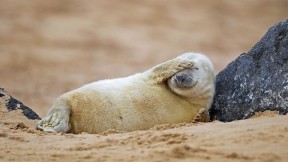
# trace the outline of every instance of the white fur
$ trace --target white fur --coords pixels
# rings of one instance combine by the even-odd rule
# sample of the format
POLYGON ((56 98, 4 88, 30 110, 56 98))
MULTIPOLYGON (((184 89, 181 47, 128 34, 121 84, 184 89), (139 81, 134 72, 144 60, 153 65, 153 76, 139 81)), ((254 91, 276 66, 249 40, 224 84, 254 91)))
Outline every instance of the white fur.
POLYGON ((186 53, 178 57, 158 65, 147 71, 124 78, 98 81, 85 85, 80 88, 64 94, 56 99, 46 117, 41 120, 36 126, 38 128, 48 132, 69 132, 78 133, 82 132, 97 133, 110 129, 114 129, 128 131, 148 129, 157 124, 175 123, 186 122, 191 122, 201 108, 209 109, 211 105, 214 94, 215 88, 213 68, 212 64, 208 58, 200 54, 192 53, 186 53), (169 82, 174 75, 183 71, 191 72, 198 80, 197 84, 192 88, 187 90, 180 89, 172 86, 169 82), (193 70, 196 66, 200 70, 193 70))

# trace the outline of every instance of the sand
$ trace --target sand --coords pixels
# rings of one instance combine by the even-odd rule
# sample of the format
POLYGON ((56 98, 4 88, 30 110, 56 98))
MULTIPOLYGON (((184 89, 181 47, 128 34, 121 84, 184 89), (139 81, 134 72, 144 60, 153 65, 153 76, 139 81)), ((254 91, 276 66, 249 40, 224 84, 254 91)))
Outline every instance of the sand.
MULTIPOLYGON (((97 80, 109 78, 122 77, 146 70, 155 65, 188 51, 202 52, 208 55, 214 64, 216 73, 222 70, 230 62, 242 53, 248 51, 263 35, 271 26, 287 17, 288 2, 284 0, 252 0, 237 1, 225 0, 191 0, 139 1, 125 0, 118 2, 101 0, 97 1, 79 0, 51 0, 47 1, 33 0, 24 0, 18 1, 0 0, 0 87, 4 87, 7 92, 31 108, 42 117, 46 114, 53 100, 61 94, 87 83, 97 80)), ((0 102, 0 161, 262 161, 287 161, 288 151, 288 117, 277 115, 273 112, 258 113, 251 119, 226 123, 216 121, 209 123, 183 123, 176 125, 166 125, 158 126, 146 131, 120 132, 116 130, 111 130, 101 134, 47 134, 34 129, 35 121, 29 121, 18 112, 7 113, 0 102)))
POLYGON ((287 161, 288 157, 288 115, 281 116, 273 112, 258 113, 257 116, 251 119, 226 123, 216 121, 208 123, 184 123, 173 125, 159 125, 145 131, 121 132, 110 130, 101 134, 89 134, 85 133, 79 134, 49 133, 45 133, 35 129, 34 125, 35 121, 28 120, 19 112, 15 112, 5 113, 1 110, 0 119, 0 161, 213 161, 217 162, 228 161, 268 161, 287 161))

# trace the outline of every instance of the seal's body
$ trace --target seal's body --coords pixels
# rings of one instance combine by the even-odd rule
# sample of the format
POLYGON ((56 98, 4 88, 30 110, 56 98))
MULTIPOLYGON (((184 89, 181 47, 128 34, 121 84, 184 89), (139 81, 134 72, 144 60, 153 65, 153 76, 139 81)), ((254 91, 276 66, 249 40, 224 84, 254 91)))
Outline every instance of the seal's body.
POLYGON ((55 100, 47 116, 37 123, 36 127, 47 132, 98 133, 111 129, 127 131, 140 130, 148 129, 158 124, 191 122, 198 113, 201 107, 208 111, 212 103, 215 89, 215 79, 211 62, 206 56, 194 53, 186 53, 176 58, 156 66, 145 72, 137 74, 124 78, 98 81, 69 92, 62 95, 55 100))

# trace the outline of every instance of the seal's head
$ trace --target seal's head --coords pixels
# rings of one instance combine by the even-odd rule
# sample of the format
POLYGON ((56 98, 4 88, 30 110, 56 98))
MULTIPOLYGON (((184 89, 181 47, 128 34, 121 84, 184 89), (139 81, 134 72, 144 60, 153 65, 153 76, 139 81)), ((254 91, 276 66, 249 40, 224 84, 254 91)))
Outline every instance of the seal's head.
POLYGON ((195 53, 186 53, 180 56, 181 58, 190 59, 194 62, 193 66, 177 73, 169 79, 168 79, 167 83, 169 88, 175 93, 181 96, 186 97, 196 97, 192 95, 199 94, 199 92, 195 94, 195 91, 200 91, 204 89, 208 86, 213 86, 214 84, 214 77, 213 66, 210 60, 205 56, 201 54, 195 53))

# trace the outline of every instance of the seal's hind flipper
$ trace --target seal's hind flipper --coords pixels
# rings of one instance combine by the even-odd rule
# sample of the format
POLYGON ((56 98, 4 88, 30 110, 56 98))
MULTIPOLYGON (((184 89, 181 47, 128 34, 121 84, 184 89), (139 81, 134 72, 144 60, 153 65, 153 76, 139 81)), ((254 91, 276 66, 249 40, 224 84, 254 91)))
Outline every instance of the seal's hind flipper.
POLYGON ((49 110, 48 114, 41 120, 36 124, 36 128, 43 131, 48 132, 67 132, 69 131, 71 127, 69 122, 70 114, 71 113, 69 107, 64 100, 62 103, 61 100, 58 104, 57 101, 53 108, 49 110))

